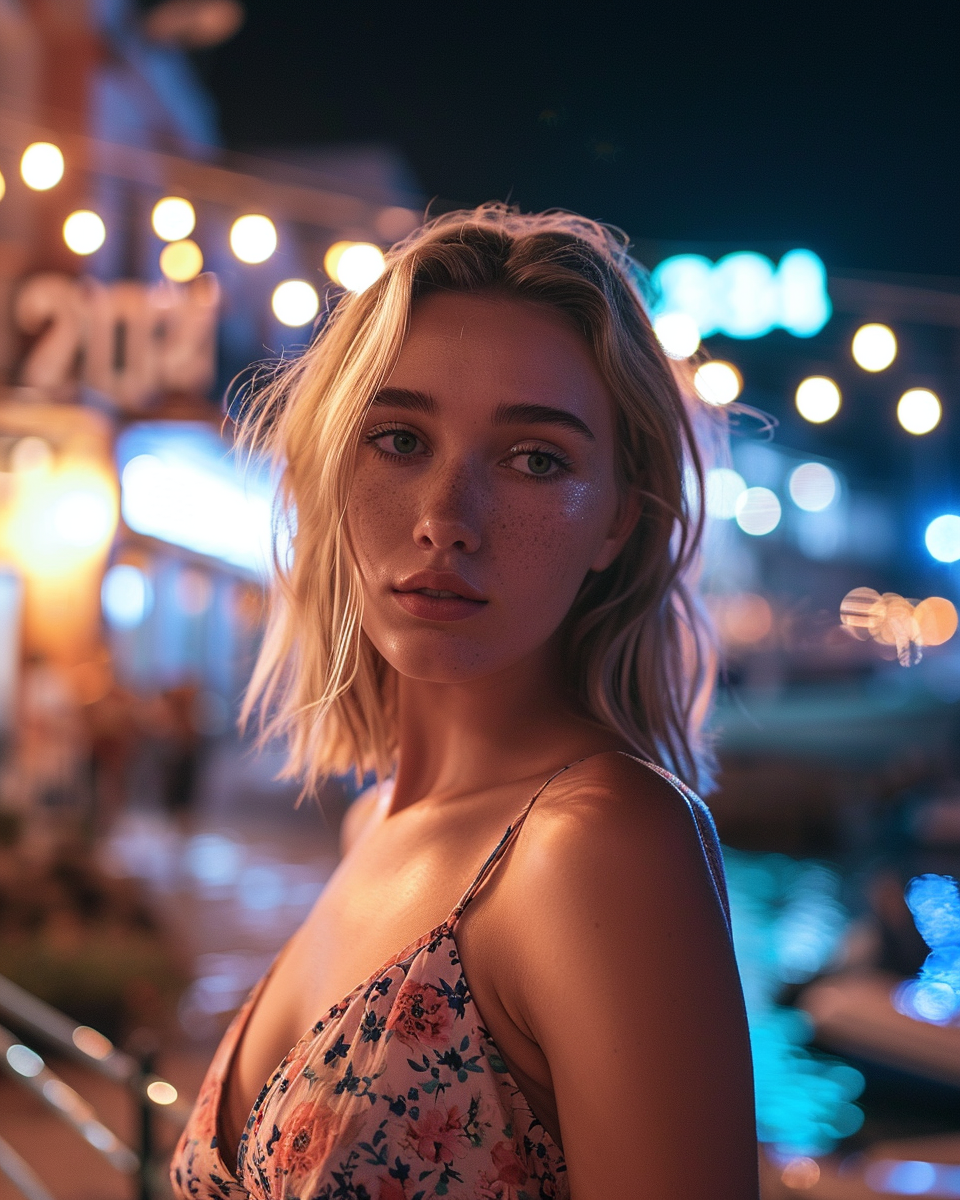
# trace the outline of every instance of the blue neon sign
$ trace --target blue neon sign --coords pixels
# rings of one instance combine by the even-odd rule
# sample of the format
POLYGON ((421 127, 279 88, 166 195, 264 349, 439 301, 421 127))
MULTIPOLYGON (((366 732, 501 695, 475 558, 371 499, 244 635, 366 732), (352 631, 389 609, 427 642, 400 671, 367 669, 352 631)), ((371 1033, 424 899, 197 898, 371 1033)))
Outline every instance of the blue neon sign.
POLYGON ((651 278, 655 290, 654 315, 676 312, 687 314, 696 322, 702 338, 719 332, 734 338, 749 339, 760 337, 779 327, 798 337, 811 337, 821 330, 832 314, 824 264, 814 252, 798 249, 784 255, 777 266, 766 256, 752 252, 733 252, 715 262, 698 254, 681 254, 665 259, 653 270, 651 278))

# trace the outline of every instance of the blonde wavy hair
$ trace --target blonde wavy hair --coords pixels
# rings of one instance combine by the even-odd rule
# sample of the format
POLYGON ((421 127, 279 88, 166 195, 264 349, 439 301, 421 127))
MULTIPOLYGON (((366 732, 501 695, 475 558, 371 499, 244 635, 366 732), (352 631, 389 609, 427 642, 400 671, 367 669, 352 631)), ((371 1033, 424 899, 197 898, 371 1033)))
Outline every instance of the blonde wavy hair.
POLYGON ((397 753, 395 673, 364 634, 361 581, 344 520, 362 420, 395 364, 418 299, 432 292, 485 292, 549 307, 562 314, 587 340, 616 407, 617 486, 637 489, 644 500, 641 515, 628 542, 610 568, 586 576, 563 626, 571 689, 588 715, 622 736, 639 754, 673 771, 695 788, 709 784, 709 754, 700 732, 715 674, 708 629, 693 586, 703 521, 703 471, 690 407, 653 333, 640 293, 641 274, 620 231, 563 211, 524 215, 502 204, 490 204, 432 218, 387 253, 384 275, 365 292, 342 296, 303 356, 279 367, 265 387, 253 389, 241 416, 239 436, 250 451, 271 456, 280 474, 277 515, 290 551, 277 552, 266 632, 241 712, 243 723, 259 708, 261 738, 284 737, 289 747, 287 773, 311 790, 326 776, 349 772, 391 774, 397 753))

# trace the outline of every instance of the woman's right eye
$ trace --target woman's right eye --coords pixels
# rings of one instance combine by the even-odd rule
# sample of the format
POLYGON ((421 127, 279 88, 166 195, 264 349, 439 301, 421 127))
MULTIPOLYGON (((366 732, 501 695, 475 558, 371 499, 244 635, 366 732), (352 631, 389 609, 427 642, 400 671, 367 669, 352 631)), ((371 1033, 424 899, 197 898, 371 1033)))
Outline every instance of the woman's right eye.
POLYGON ((368 436, 367 440, 380 453, 390 457, 412 457, 423 453, 425 449, 420 438, 409 430, 401 429, 390 429, 386 430, 375 431, 368 436))

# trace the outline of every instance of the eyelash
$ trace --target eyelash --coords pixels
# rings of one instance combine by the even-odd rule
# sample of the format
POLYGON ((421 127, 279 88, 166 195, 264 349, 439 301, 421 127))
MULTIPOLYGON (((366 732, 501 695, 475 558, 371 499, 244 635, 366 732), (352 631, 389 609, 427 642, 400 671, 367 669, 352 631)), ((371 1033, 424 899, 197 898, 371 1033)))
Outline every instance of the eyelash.
MULTIPOLYGON (((558 469, 546 475, 538 475, 531 473, 515 472, 527 481, 538 483, 550 482, 573 469, 572 461, 557 451, 546 449, 538 445, 527 445, 519 444, 511 448, 505 459, 527 455, 540 454, 554 462, 558 469)), ((364 441, 372 448, 379 458, 396 463, 400 459, 420 457, 419 455, 401 455, 384 450, 376 443, 382 438, 391 434, 409 434, 422 442, 421 438, 406 427, 395 425, 377 427, 366 434, 364 441)))

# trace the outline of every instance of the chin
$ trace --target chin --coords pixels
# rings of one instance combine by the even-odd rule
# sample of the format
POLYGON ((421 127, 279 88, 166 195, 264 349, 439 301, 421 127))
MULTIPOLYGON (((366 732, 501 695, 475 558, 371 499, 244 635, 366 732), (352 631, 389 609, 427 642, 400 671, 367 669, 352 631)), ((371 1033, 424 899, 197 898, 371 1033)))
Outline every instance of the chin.
POLYGON ((413 635, 406 631, 384 639, 370 638, 387 663, 401 676, 418 681, 441 684, 462 684, 487 677, 507 668, 525 656, 520 649, 514 654, 504 654, 504 647, 500 644, 495 652, 481 641, 442 632, 425 632, 413 635))

